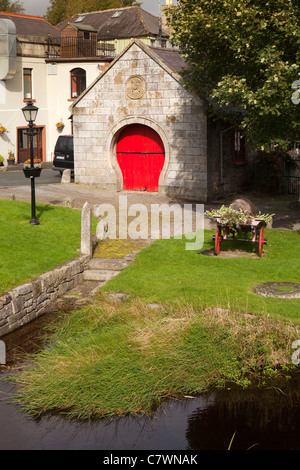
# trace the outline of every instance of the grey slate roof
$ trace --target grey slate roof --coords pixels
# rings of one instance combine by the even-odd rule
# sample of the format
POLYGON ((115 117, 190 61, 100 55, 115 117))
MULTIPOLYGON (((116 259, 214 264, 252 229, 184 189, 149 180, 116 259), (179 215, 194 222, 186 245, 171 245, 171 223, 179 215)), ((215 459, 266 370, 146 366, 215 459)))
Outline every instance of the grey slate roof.
POLYGON ((157 55, 161 61, 167 65, 172 71, 179 74, 182 70, 187 68, 187 65, 184 59, 178 50, 159 48, 150 47, 149 49, 157 55))
POLYGON ((31 36, 35 36, 48 37, 49 34, 52 37, 60 37, 60 30, 56 27, 52 25, 45 20, 41 17, 25 15, 7 12, 0 11, 0 18, 9 19, 13 21, 16 27, 16 31, 17 35, 31 36))
MULTIPOLYGON (((61 30, 69 23, 76 24, 80 23, 94 27, 98 32, 98 39, 106 39, 110 37, 115 39, 126 38, 133 38, 159 35, 159 18, 151 14, 139 7, 134 7, 127 7, 94 12, 84 13, 75 15, 67 20, 57 25, 57 27, 61 30)), ((163 36, 167 36, 167 34, 163 34, 163 36)))

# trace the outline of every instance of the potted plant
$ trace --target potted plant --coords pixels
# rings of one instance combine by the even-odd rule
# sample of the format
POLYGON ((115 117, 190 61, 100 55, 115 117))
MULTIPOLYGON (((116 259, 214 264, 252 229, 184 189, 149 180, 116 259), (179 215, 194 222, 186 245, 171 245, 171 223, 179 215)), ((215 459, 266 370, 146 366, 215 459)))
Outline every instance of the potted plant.
POLYGON ((8 133, 9 132, 4 126, 0 126, 0 135, 5 134, 3 133, 8 133))
POLYGON ((9 166, 12 165, 14 165, 15 161, 15 157, 13 151, 9 151, 8 153, 8 157, 7 161, 9 166))
POLYGON ((3 166, 4 164, 4 158, 1 154, 0 156, 0 166, 3 166))

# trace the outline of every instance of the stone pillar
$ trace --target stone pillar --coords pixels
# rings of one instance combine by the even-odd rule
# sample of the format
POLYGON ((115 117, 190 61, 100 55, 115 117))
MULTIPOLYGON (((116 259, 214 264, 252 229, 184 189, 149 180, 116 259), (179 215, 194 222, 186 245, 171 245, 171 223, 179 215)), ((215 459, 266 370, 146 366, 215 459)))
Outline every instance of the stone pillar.
POLYGON ((71 170, 69 169, 65 169, 63 172, 61 180, 61 183, 65 183, 66 184, 71 183, 71 170))
POLYGON ((81 254, 87 255, 92 257, 92 209, 88 202, 85 202, 85 203, 82 209, 81 218, 81 254))

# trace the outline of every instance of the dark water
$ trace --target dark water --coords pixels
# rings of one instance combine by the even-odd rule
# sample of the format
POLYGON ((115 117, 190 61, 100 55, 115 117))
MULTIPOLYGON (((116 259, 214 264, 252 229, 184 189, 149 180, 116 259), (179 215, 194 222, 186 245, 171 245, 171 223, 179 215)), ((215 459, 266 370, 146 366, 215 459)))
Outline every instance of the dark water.
MULTIPOLYGON (((37 419, 31 418, 21 412, 17 406, 7 402, 10 393, 14 391, 12 384, 4 380, 7 372, 3 371, 0 383, 0 450, 121 450, 125 451, 146 450, 227 450, 233 436, 232 450, 300 450, 300 380, 292 380, 289 390, 275 389, 246 391, 231 389, 205 394, 198 398, 188 398, 182 401, 173 400, 164 404, 152 417, 118 418, 91 423, 71 422, 56 416, 47 416, 37 419)), ((22 329, 16 334, 3 338, 7 346, 7 363, 16 362, 18 354, 42 347, 44 339, 40 337, 40 325, 38 320, 31 325, 22 329), (22 351, 12 346, 16 344, 22 344, 22 351)))

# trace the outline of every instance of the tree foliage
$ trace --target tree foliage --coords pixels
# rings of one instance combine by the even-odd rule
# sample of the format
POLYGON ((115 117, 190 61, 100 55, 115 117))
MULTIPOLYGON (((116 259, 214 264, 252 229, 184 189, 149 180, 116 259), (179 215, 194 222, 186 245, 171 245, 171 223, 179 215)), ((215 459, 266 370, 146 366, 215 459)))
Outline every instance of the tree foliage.
POLYGON ((300 84, 300 0, 235 0, 178 0, 178 7, 171 7, 169 14, 169 24, 173 30, 173 40, 181 47, 189 67, 186 76, 188 84, 204 98, 208 98, 210 112, 216 116, 226 118, 232 125, 242 128, 247 136, 257 147, 286 144, 300 140, 300 104, 297 95, 300 84))
POLYGON ((4 0, 0 0, 0 11, 12 12, 16 13, 20 13, 24 12, 23 4, 21 2, 17 1, 4 0))
POLYGON ((50 5, 45 16, 46 20, 55 25, 56 25, 78 13, 84 13, 94 11, 100 11, 109 9, 118 8, 136 5, 140 5, 140 3, 134 0, 50 0, 50 5))

